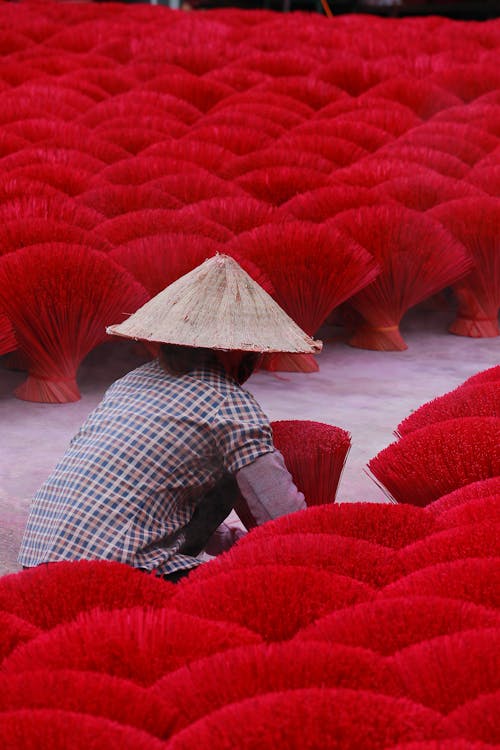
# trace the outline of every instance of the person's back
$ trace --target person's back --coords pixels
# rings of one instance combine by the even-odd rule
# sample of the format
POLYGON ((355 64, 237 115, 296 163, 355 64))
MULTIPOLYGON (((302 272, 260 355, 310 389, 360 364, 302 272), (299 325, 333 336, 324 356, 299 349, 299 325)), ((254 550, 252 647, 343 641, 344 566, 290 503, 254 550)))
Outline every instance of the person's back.
POLYGON ((35 496, 19 557, 20 564, 30 566, 51 561, 88 558, 113 559, 165 574, 193 564, 192 558, 185 562, 178 553, 177 534, 190 520, 199 501, 221 478, 226 471, 232 474, 264 453, 274 450, 269 422, 253 397, 225 374, 222 365, 201 367, 181 376, 170 375, 156 360, 131 372, 113 384, 72 440, 67 452, 35 496))

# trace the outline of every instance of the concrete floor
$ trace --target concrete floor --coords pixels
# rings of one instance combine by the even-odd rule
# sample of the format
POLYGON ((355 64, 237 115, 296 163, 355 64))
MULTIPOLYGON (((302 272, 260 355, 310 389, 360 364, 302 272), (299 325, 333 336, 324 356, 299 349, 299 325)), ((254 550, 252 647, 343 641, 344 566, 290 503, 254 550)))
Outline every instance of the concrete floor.
MULTIPOLYGON (((385 501, 385 496, 365 471, 366 462, 394 439, 393 432, 398 422, 423 403, 454 388, 471 375, 500 362, 500 339, 471 339, 453 336, 446 332, 447 325, 453 318, 453 310, 429 310, 424 307, 408 313, 403 322, 402 331, 409 348, 404 352, 374 352, 351 348, 341 341, 327 344, 319 358, 320 372, 311 374, 275 374, 259 371, 246 385, 255 395, 271 419, 310 419, 330 423, 348 430, 352 436, 352 444, 337 495, 339 501, 385 501)), ((13 389, 25 379, 23 373, 8 371, 0 366, 0 421, 2 432, 0 463, 0 575, 18 570, 16 557, 32 494, 48 475, 82 422, 100 400, 105 389, 113 381, 142 362, 127 342, 112 342, 93 351, 80 368, 79 376, 82 398, 77 404, 47 405, 20 401, 12 396, 13 389)))

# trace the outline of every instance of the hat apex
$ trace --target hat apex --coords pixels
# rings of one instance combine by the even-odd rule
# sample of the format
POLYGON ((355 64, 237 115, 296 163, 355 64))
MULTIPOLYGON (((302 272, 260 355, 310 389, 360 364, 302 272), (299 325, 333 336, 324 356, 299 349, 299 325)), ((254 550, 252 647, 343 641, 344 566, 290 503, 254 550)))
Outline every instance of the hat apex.
POLYGON ((322 343, 308 336, 287 314, 264 289, 247 274, 230 255, 217 254, 175 281, 140 308, 125 321, 107 328, 106 333, 133 339, 223 350, 236 350, 260 352, 317 353, 322 349, 322 343))

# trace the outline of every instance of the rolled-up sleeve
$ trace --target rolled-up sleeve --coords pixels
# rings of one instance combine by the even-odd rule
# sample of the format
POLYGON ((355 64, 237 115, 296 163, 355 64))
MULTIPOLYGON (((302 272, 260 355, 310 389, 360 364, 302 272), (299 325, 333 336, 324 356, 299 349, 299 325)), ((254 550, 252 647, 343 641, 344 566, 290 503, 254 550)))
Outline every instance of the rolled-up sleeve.
POLYGON ((306 508, 304 496, 297 488, 294 483, 291 475, 287 469, 282 455, 278 450, 258 458, 251 464, 244 467, 237 473, 236 477, 239 488, 245 500, 251 516, 257 525, 264 523, 272 519, 302 510, 306 508))

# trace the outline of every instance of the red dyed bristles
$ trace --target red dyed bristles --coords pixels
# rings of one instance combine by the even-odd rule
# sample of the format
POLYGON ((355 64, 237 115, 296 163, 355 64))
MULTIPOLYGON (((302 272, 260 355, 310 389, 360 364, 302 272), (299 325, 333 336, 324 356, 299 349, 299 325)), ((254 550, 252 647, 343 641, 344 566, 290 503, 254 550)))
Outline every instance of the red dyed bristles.
POLYGON ((29 378, 15 392, 21 399, 48 402, 62 402, 78 400, 80 396, 76 382, 76 373, 79 363, 87 353, 105 338, 105 326, 134 311, 149 298, 146 291, 126 272, 105 255, 84 246, 54 243, 25 248, 4 256, 0 262, 0 304, 10 318, 21 350, 29 362, 29 378))
POLYGON ((219 197, 234 197, 239 196, 246 197, 244 191, 231 182, 200 170, 200 173, 189 174, 172 174, 152 180, 149 184, 153 187, 160 189, 169 195, 173 196, 183 204, 191 204, 203 200, 219 197))
POLYGON ((195 75, 185 70, 180 70, 176 72, 172 71, 167 74, 160 74, 146 83, 143 89, 160 93, 166 93, 186 101, 202 112, 207 112, 221 100, 234 93, 234 89, 227 85, 195 75))
POLYGON ((279 224, 267 224, 240 235, 228 244, 228 249, 252 260, 267 272, 276 290, 277 301, 308 334, 313 335, 331 310, 360 288, 369 283, 377 275, 377 268, 370 255, 355 242, 332 227, 317 226, 311 223, 290 221, 279 224))
POLYGON ((202 747, 206 750, 232 750, 236 747, 246 750, 273 750, 277 748, 328 748, 332 750, 379 750, 399 742, 455 735, 450 728, 447 734, 441 728, 442 716, 436 712, 404 699, 387 696, 372 691, 319 687, 268 693, 227 705, 185 728, 170 740, 171 750, 191 750, 195 747, 202 747))
POLYGON ((186 135, 185 139, 189 141, 194 140, 198 142, 202 141, 222 147, 230 151, 231 153, 240 155, 249 153, 272 143, 272 137, 266 133, 261 131, 256 131, 250 127, 223 125, 205 125, 201 124, 193 129, 186 135))
POLYGON ((462 138, 447 134, 436 133, 429 129, 422 127, 409 132, 401 139, 401 143, 417 146, 423 146, 427 148, 434 149, 450 154, 471 166, 482 159, 485 155, 485 151, 479 145, 462 138))
POLYGON ((466 387, 483 383, 496 382, 500 382, 500 365, 498 365, 481 371, 467 379, 461 386, 466 387))
POLYGON ((147 290, 153 297, 175 280, 192 270, 208 258, 213 256, 223 246, 209 238, 198 235, 178 232, 169 234, 156 234, 131 240, 125 244, 120 244, 109 254, 113 259, 132 274, 147 290))
POLYGON ((424 506, 453 490, 475 481, 484 480, 500 474, 500 419, 492 417, 466 417, 434 423, 410 433, 381 451, 368 464, 369 470, 389 496, 398 502, 424 506))
POLYGON ((500 197, 500 165, 484 165, 480 163, 466 175, 465 179, 485 192, 493 197, 500 197))
POLYGON ((307 420, 284 420, 271 422, 274 445, 283 455, 287 467, 297 487, 304 494, 307 505, 317 505, 334 502, 341 475, 351 443, 349 432, 335 426, 307 420))
POLYGON ((327 177, 331 171, 333 164, 318 154, 308 153, 299 149, 286 148, 280 141, 275 145, 261 149, 245 155, 235 157, 225 165, 225 176, 232 179, 242 178, 256 170, 265 170, 273 168, 299 168, 321 173, 327 177))
POLYGON ((29 246, 43 243, 56 242, 79 245, 106 252, 112 248, 105 238, 93 231, 89 231, 65 222, 49 219, 24 217, 17 220, 6 221, 0 224, 0 255, 29 246))
POLYGON ((319 136, 326 135, 344 139, 355 143, 370 152, 374 152, 379 148, 393 140, 394 136, 381 128, 375 126, 368 123, 357 123, 351 120, 343 118, 341 113, 336 117, 329 119, 322 117, 321 110, 316 117, 295 128, 295 133, 313 136, 319 136))
POLYGON ((75 196, 88 189, 91 185, 95 175, 87 170, 79 168, 75 165, 69 164, 31 163, 27 165, 18 167, 10 171, 9 176, 13 178, 20 177, 52 186, 61 192, 69 196, 75 196))
POLYGON ((315 77, 303 75, 288 75, 285 77, 281 77, 262 84, 261 89, 267 91, 291 97, 300 101, 315 110, 320 109, 338 98, 342 98, 345 96, 344 91, 337 86, 315 77))
POLYGON ((296 196, 281 206, 283 211, 292 214, 298 219, 305 221, 311 221, 319 223, 326 221, 342 211, 367 205, 375 205, 382 202, 375 192, 360 186, 345 184, 334 183, 328 186, 301 193, 296 196))
POLYGON ((8 673, 46 669, 54 670, 63 669, 98 672, 128 679, 140 685, 150 685, 166 674, 196 659, 242 645, 260 643, 262 638, 246 628, 228 621, 217 622, 168 609, 149 609, 139 606, 134 608, 108 611, 94 610, 80 614, 72 622, 55 627, 26 644, 20 646, 5 659, 2 665, 2 672, 8 673))
POLYGON ((500 624, 500 615, 495 611, 472 603, 449 598, 422 593, 421 595, 405 595, 400 598, 380 598, 373 601, 364 602, 332 613, 317 621, 297 634, 296 640, 321 641, 328 643, 340 643, 354 647, 367 648, 386 657, 414 644, 428 641, 440 636, 481 627, 495 627, 500 624))
POLYGON ((478 697, 463 704, 447 715, 446 724, 451 729, 467 739, 467 750, 493 750, 498 747, 499 726, 498 715, 498 707, 500 700, 500 689, 489 693, 484 693, 478 697), (493 744, 483 745, 482 742, 493 744))
POLYGON ((332 688, 337 687, 375 691, 385 694, 397 694, 397 689, 391 670, 380 656, 367 650, 315 642, 302 643, 296 641, 243 647, 202 659, 168 675, 153 686, 151 693, 164 699, 177 713, 174 729, 174 733, 228 704, 232 704, 253 696, 312 687, 332 688))
POLYGON ((399 330, 400 319, 408 309, 464 275, 471 268, 472 260, 464 247, 438 223, 425 215, 398 205, 364 207, 339 214, 334 220, 339 229, 345 231, 370 252, 381 268, 381 274, 367 287, 350 298, 350 302, 363 317, 363 323, 348 342, 353 346, 378 350, 403 350, 407 348, 399 330))
POLYGON ((317 73, 319 79, 337 87, 354 97, 357 97, 378 83, 380 79, 372 67, 365 60, 353 54, 346 54, 343 56, 339 56, 334 60, 320 67, 317 73))
POLYGON ((278 565, 257 565, 247 569, 236 569, 228 573, 223 573, 180 587, 170 601, 170 606, 180 611, 227 623, 237 623, 259 634, 266 642, 288 640, 299 630, 326 613, 373 597, 376 591, 366 584, 348 577, 305 566, 278 565))
POLYGON ((264 224, 283 221, 283 213, 266 202, 257 200, 248 195, 238 196, 215 197, 199 201, 195 205, 186 207, 183 213, 199 217, 204 217, 225 227, 236 235, 253 229, 264 224))
POLYGON ((498 577, 500 573, 500 558, 495 556, 490 558, 469 558, 428 566, 390 584, 380 592, 380 597, 433 596, 447 597, 476 604, 497 610, 500 606, 500 597, 498 587, 498 577))
POLYGON ((118 724, 116 721, 83 713, 53 709, 22 709, 3 713, 0 717, 0 746, 13 749, 42 747, 54 750, 66 750, 70 747, 74 750, 87 750, 90 746, 98 750, 164 750, 166 744, 147 732, 134 727, 118 724))
POLYGON ((260 544, 258 537, 253 544, 251 538, 244 544, 237 545, 208 564, 200 566, 190 575, 188 585, 221 573, 257 565, 278 564, 297 565, 324 570, 352 578, 376 587, 383 586, 403 574, 397 555, 392 549, 359 539, 328 533, 297 533, 279 534, 266 538, 266 544, 260 544))
POLYGON ((33 165, 39 165, 42 167, 46 165, 70 166, 79 170, 88 172, 90 174, 95 174, 106 166, 105 162, 82 151, 74 148, 67 148, 36 143, 38 144, 29 144, 29 147, 23 149, 2 159, 2 165, 7 173, 22 167, 33 165))
POLYGON ((91 128, 118 117, 130 117, 136 116, 159 117, 165 116, 169 119, 175 119, 187 125, 194 123, 201 113, 195 107, 176 97, 149 91, 135 89, 135 90, 120 94, 94 105, 86 114, 79 118, 79 123, 91 128))
POLYGON ((426 79, 419 80, 409 76, 397 76, 378 84, 370 89, 369 93, 370 97, 384 98, 405 105, 415 112, 420 118, 427 120, 440 111, 461 104, 460 98, 449 91, 426 79))
POLYGON ((142 153, 143 156, 155 156, 190 162, 204 168, 214 174, 222 174, 223 169, 226 162, 234 157, 233 153, 222 146, 201 141, 171 138, 164 136, 164 140, 145 149, 142 153))
POLYGON ((26 620, 44 630, 50 629, 63 622, 73 620, 79 613, 96 608, 103 610, 130 607, 141 604, 148 607, 164 607, 174 591, 173 585, 160 578, 148 575, 129 566, 112 561, 82 561, 64 561, 35 567, 16 574, 7 575, 0 579, 0 610, 11 613, 26 620))
POLYGON ((287 167, 272 166, 272 161, 269 167, 265 167, 248 172, 235 180, 242 188, 259 200, 264 200, 275 206, 279 206, 289 200, 297 194, 323 186, 327 183, 327 178, 324 173, 304 167, 285 166, 287 167))
POLYGON ((498 230, 500 223, 500 206, 498 200, 488 197, 478 197, 452 201, 432 209, 432 215, 444 225, 467 249, 473 258, 475 264, 470 273, 453 287, 459 302, 457 317, 450 327, 450 331, 455 334, 476 337, 499 336, 498 315, 500 304, 500 242, 498 230))
POLYGON ((436 148, 423 145, 407 143, 402 140, 397 140, 380 149, 377 155, 383 158, 396 159, 400 160, 404 162, 408 162, 407 173, 412 173, 414 163, 420 166, 424 166, 438 173, 452 178, 459 179, 465 177, 469 167, 464 161, 453 155, 436 148))
POLYGON ((451 92, 465 102, 469 102, 486 93, 497 90, 500 86, 500 75, 497 66, 484 63, 471 64, 469 60, 467 64, 457 65, 441 71, 437 71, 431 76, 431 80, 447 91, 451 92))
POLYGON ((495 628, 480 628, 443 636, 411 646, 396 654, 392 663, 401 681, 403 694, 416 702, 446 714, 467 701, 500 688, 499 682, 500 668, 500 627, 495 628))
POLYGON ((448 494, 441 497, 429 505, 428 509, 434 514, 443 514, 471 501, 475 499, 486 498, 500 494, 500 476, 495 476, 491 478, 468 484, 448 494))
POLYGON ((369 154, 369 151, 359 145, 348 139, 331 135, 328 131, 327 127, 322 135, 292 134, 280 139, 280 145, 286 148, 320 156, 329 161, 332 169, 346 166, 358 161, 369 154))
POLYGON ((408 505, 399 505, 361 502, 351 503, 330 504, 307 509, 301 512, 279 518, 255 529, 239 541, 239 545, 252 543, 269 538, 277 534, 314 533, 328 533, 365 540, 369 542, 397 549, 424 537, 437 528, 436 519, 425 510, 408 505))
POLYGON ((7 712, 23 709, 54 709, 105 718, 117 723, 141 729, 159 738, 167 737, 177 714, 160 696, 129 681, 105 674, 65 669, 53 670, 41 669, 34 671, 0 675, 0 711, 7 712))
POLYGON ((196 234, 215 241, 225 241, 232 237, 232 233, 221 225, 211 221, 203 216, 197 217, 186 215, 176 210, 162 209, 145 209, 131 212, 117 216, 102 223, 99 227, 99 234, 114 246, 123 245, 134 240, 164 233, 173 234, 173 233, 196 234))
POLYGON ((377 97, 368 95, 353 99, 341 100, 326 107, 318 113, 317 118, 334 118, 340 121, 353 121, 357 123, 366 123, 379 128, 395 136, 399 136, 414 127, 420 124, 421 120, 411 108, 395 101, 391 101, 377 97))
POLYGON ((271 93, 261 88, 256 89, 242 93, 238 93, 220 102, 213 108, 212 112, 217 112, 228 107, 233 108, 242 106, 246 109, 251 108, 257 115, 261 106, 266 107, 269 114, 274 109, 276 120, 288 125, 297 124, 305 119, 310 118, 313 114, 313 110, 306 104, 293 97, 283 94, 271 93))
POLYGON ((459 526, 437 532, 401 550, 398 557, 402 567, 407 573, 435 564, 463 558, 486 558, 494 554, 496 548, 500 530, 500 524, 493 519, 491 521, 482 520, 477 523, 470 523, 465 526, 459 526))
POLYGON ((85 230, 94 229, 104 218, 102 214, 92 208, 80 205, 75 200, 61 194, 45 195, 32 195, 28 195, 12 197, 4 200, 0 196, 0 222, 21 221, 25 218, 35 218, 65 223, 69 225, 80 227, 85 230))
POLYGON ((201 168, 192 162, 167 157, 138 155, 123 160, 109 166, 102 170, 99 176, 99 184, 95 184, 91 187, 100 187, 107 182, 120 185, 142 185, 164 176, 181 172, 199 172, 201 168))
POLYGON ((79 203, 94 209, 107 218, 112 218, 126 213, 150 209, 174 209, 183 205, 179 200, 157 188, 147 185, 118 185, 106 184, 102 187, 97 187, 80 194, 77 199, 79 203))
POLYGON ((7 316, 0 312, 0 355, 8 353, 17 349, 18 347, 18 343, 11 323, 7 316))
MULTIPOLYGON (((164 131, 159 131, 151 128, 123 126, 116 124, 112 124, 108 126, 102 125, 99 129, 98 133, 100 138, 109 143, 118 145, 125 153, 125 157, 131 154, 136 155, 143 151, 152 145, 161 142, 165 137, 164 131)), ((175 132, 176 136, 182 135, 185 130, 181 125, 175 132)))
POLYGON ((425 211, 443 202, 481 194, 479 190, 464 180, 456 180, 437 173, 423 174, 416 176, 402 177, 386 180, 374 188, 373 192, 382 199, 392 199, 409 208, 421 211, 425 211))
MULTIPOLYGON (((0 665, 4 658, 8 656, 17 646, 31 640, 41 633, 41 630, 29 622, 17 616, 5 611, 0 611, 0 630, 1 634, 0 649, 0 665)), ((4 694, 0 687, 0 703, 4 694)))
POLYGON ((366 188, 372 188, 387 180, 403 178, 407 178, 411 167, 411 176, 417 178, 421 176, 426 178, 435 175, 435 171, 428 167, 414 163, 410 164, 402 159, 393 157, 384 152, 383 156, 378 152, 369 157, 344 169, 336 171, 332 176, 332 183, 344 183, 362 186, 366 188))
POLYGON ((467 386, 462 385, 452 391, 425 404, 417 409, 399 424, 396 430, 396 436, 402 436, 433 423, 457 418, 477 416, 483 416, 500 417, 500 383, 490 382, 467 386))
MULTIPOLYGON (((239 107, 233 108, 228 107, 204 117, 200 123, 200 127, 204 128, 207 126, 218 127, 222 126, 250 128, 256 131, 261 131, 272 138, 277 138, 286 132, 285 126, 271 117, 266 117, 261 108, 256 114, 247 111, 239 107)), ((192 128, 192 132, 196 135, 196 128, 192 128)))

